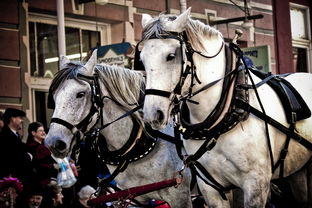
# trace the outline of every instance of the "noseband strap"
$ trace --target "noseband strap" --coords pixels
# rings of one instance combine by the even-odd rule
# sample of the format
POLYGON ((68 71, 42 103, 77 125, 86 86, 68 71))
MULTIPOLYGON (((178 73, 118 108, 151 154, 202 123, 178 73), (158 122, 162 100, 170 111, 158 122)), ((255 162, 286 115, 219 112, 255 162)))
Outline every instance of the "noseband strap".
POLYGON ((78 131, 78 128, 70 123, 62 119, 54 117, 54 118, 51 119, 51 123, 56 123, 64 126, 68 129, 74 134, 78 131))
POLYGON ((76 125, 74 125, 62 119, 55 117, 54 116, 51 120, 51 123, 56 123, 64 126, 68 129, 75 135, 78 131, 81 132, 85 132, 87 127, 90 122, 90 121, 95 114, 99 112, 95 106, 93 104, 92 106, 89 113, 88 114, 83 120, 76 125))
POLYGON ((156 95, 168 98, 170 98, 170 97, 172 93, 168 91, 166 91, 155 89, 146 89, 145 91, 145 95, 150 95, 148 94, 152 95, 156 95))

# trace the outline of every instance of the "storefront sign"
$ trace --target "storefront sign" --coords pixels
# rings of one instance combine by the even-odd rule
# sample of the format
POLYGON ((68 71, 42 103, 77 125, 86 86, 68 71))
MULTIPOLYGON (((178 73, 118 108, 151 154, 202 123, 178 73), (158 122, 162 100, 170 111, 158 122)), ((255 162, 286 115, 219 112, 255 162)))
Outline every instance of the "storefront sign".
POLYGON ((125 55, 127 54, 129 49, 131 49, 131 44, 127 42, 123 43, 115 44, 103 46, 97 48, 98 50, 98 61, 101 63, 105 63, 105 64, 122 66, 124 67, 128 65, 129 61, 128 57, 125 55))

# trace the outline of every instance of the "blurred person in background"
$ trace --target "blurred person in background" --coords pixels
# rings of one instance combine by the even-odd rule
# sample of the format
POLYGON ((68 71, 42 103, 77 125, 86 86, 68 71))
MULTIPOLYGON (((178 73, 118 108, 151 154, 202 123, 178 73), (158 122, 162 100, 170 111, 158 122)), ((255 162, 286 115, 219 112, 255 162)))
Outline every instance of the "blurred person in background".
POLYGON ((41 206, 44 208, 63 208, 63 199, 64 197, 62 193, 62 188, 59 186, 58 186, 56 181, 51 181, 49 185, 48 183, 48 187, 47 189, 44 193, 43 197, 42 204, 41 206))
POLYGON ((33 157, 32 164, 34 168, 36 176, 37 181, 43 189, 47 187, 51 180, 55 179, 57 176, 59 167, 58 166, 56 161, 52 158, 50 150, 44 145, 44 140, 46 136, 45 130, 43 124, 39 122, 33 122, 29 124, 28 129, 28 134, 27 143, 28 150, 32 155, 33 157))
POLYGON ((17 206, 24 205, 26 198, 26 194, 32 185, 33 178, 34 174, 31 162, 32 156, 27 150, 26 144, 22 142, 22 138, 18 132, 22 130, 23 124, 23 120, 26 115, 24 111, 18 109, 12 108, 7 108, 3 115, 3 119, 4 125, 0 134, 0 179, 6 178, 13 177, 17 178, 23 185, 23 192, 20 193, 17 199, 17 206))
POLYGON ((43 193, 41 187, 37 186, 34 186, 30 192, 29 192, 27 204, 27 208, 41 208, 41 204, 43 199, 43 193))
POLYGON ((78 193, 78 197, 75 201, 74 206, 76 208, 87 208, 91 207, 87 205, 87 201, 90 199, 96 198, 95 197, 95 195, 94 195, 96 191, 94 188, 89 185, 85 185, 87 186, 82 187, 78 193))

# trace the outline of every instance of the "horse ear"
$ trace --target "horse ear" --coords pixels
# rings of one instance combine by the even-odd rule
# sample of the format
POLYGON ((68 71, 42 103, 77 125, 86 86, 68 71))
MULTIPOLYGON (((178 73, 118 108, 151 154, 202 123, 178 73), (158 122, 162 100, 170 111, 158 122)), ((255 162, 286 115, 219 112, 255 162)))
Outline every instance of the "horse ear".
POLYGON ((142 18, 141 23, 143 28, 145 28, 151 21, 153 19, 151 15, 147 14, 142 14, 142 18))
POLYGON ((94 68, 97 62, 97 49, 95 49, 92 53, 92 54, 88 61, 84 66, 85 67, 80 68, 79 73, 81 73, 83 75, 88 76, 92 76, 94 73, 94 68))
POLYGON ((61 56, 60 59, 60 69, 64 68, 66 64, 70 62, 70 60, 65 56, 61 56))
POLYGON ((188 8, 188 9, 178 16, 175 20, 171 21, 167 21, 166 23, 162 23, 164 24, 164 28, 169 31, 174 32, 180 32, 184 31, 185 28, 189 17, 191 12, 191 7, 188 8))

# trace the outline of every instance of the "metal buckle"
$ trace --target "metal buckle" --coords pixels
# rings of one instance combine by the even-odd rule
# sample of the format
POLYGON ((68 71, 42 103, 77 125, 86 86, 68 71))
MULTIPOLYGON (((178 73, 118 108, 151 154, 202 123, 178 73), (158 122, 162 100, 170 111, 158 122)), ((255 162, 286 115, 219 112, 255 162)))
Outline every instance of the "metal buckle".
POLYGON ((185 133, 186 129, 186 127, 185 129, 182 125, 179 127, 179 131, 182 133, 185 133))
POLYGON ((206 146, 207 151, 209 151, 216 145, 217 141, 215 138, 212 138, 208 143, 206 146))
POLYGON ((295 112, 291 112, 291 116, 292 122, 291 120, 292 123, 296 123, 297 119, 297 114, 295 112))

